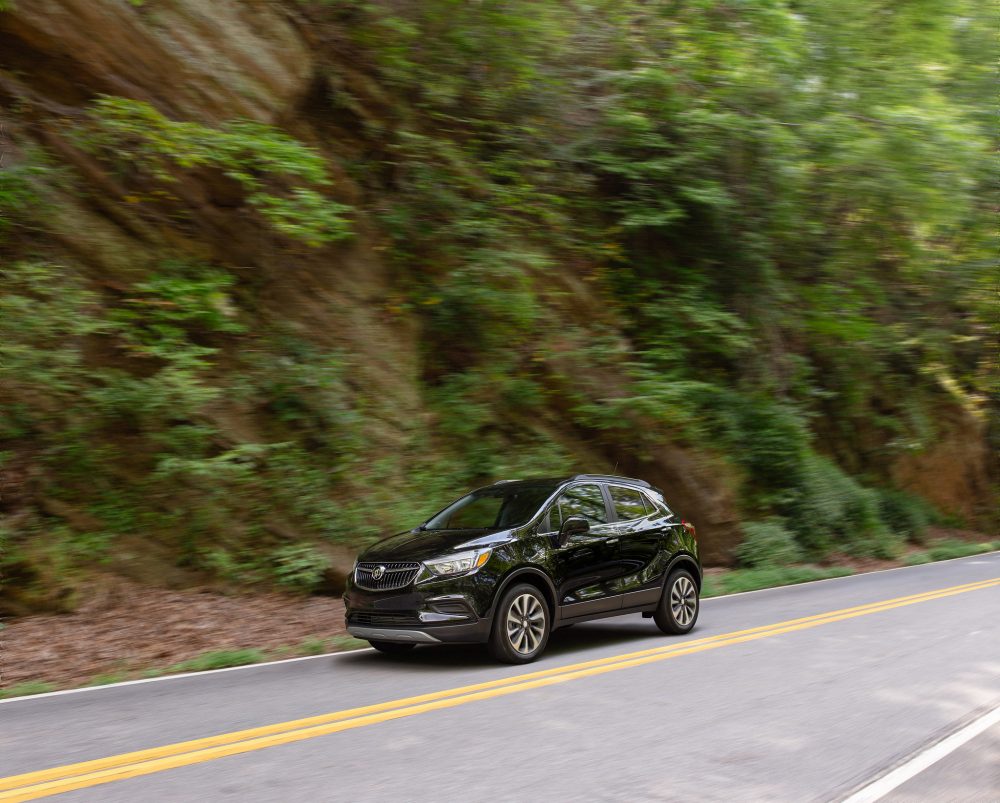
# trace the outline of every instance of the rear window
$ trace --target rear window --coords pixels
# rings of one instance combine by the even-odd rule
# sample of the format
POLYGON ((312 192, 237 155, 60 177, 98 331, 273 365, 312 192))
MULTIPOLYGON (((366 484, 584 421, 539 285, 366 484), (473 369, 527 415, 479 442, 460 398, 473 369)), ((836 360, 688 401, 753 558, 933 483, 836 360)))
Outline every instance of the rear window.
POLYGON ((649 503, 644 501, 643 495, 637 490, 619 486, 609 486, 609 490, 617 517, 621 521, 628 521, 641 518, 647 515, 649 503))
POLYGON ((670 508, 666 503, 662 495, 654 489, 650 489, 647 493, 646 504, 651 510, 651 512, 658 512, 671 517, 673 514, 670 508))

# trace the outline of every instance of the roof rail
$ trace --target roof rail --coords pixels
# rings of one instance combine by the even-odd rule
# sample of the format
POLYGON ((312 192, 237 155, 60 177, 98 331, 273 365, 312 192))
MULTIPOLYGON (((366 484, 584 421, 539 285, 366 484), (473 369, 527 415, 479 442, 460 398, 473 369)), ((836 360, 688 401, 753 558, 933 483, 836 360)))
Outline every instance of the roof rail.
POLYGON ((588 480, 620 482, 622 481, 643 487, 648 488, 652 487, 650 483, 644 480, 615 475, 593 474, 577 474, 569 478, 573 480, 588 480))

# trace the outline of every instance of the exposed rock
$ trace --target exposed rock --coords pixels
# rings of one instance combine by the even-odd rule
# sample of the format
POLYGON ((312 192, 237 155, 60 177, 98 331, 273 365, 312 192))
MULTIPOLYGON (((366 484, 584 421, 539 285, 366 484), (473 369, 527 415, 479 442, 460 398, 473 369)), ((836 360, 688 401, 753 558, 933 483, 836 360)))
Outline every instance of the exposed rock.
POLYGON ((892 479, 902 488, 927 499, 942 511, 958 515, 971 524, 988 527, 995 519, 997 511, 993 473, 997 470, 998 456, 991 451, 985 423, 960 407, 954 406, 943 411, 937 421, 938 433, 935 441, 920 452, 906 454, 897 459, 891 467, 892 479))
POLYGON ((17 3, 0 17, 0 48, 6 68, 15 72, 37 97, 67 107, 80 106, 95 94, 104 93, 149 101, 165 111, 182 117, 215 121, 244 116, 269 123, 297 103, 307 90, 314 69, 309 47, 284 8, 264 0, 166 0, 137 5, 117 0, 35 0, 17 3))

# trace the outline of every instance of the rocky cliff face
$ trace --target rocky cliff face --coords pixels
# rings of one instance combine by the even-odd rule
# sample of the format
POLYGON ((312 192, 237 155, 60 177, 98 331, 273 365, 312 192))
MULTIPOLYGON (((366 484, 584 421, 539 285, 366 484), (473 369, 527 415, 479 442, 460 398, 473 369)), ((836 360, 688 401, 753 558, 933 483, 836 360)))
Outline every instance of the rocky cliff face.
POLYGON ((242 116, 271 123, 292 111, 305 94, 316 70, 307 38, 291 11, 271 2, 184 2, 133 4, 111 0, 42 0, 18 4, 2 18, 2 48, 8 90, 22 93, 51 110, 71 112, 99 93, 149 101, 173 116, 212 122, 242 116))
MULTIPOLYGON (((421 318, 399 303, 398 274, 384 261, 385 237, 367 211, 380 205, 344 165, 347 160, 372 151, 371 134, 397 102, 329 34, 309 23, 299 6, 263 0, 176 0, 133 4, 118 0, 20 0, 0 16, 0 119, 8 136, 5 168, 19 165, 37 148, 71 180, 49 186, 45 218, 19 230, 6 247, 9 259, 36 256, 74 267, 97 291, 122 292, 164 259, 187 259, 220 266, 238 276, 255 322, 278 322, 313 346, 349 354, 352 368, 346 385, 367 399, 363 417, 357 424, 367 438, 366 464, 414 449, 414 431, 433 431, 439 423, 428 409, 422 384, 421 318), (276 126, 321 152, 327 160, 337 200, 355 206, 353 239, 316 249, 279 245, 251 214, 228 178, 210 170, 179 173, 169 211, 149 208, 130 187, 129 178, 80 147, 71 130, 99 94, 145 101, 170 118, 214 126, 240 117, 276 126), (332 111, 318 101, 332 77, 352 85, 353 106, 332 111)), ((680 510, 697 524, 708 562, 727 562, 740 536, 739 478, 720 456, 677 444, 635 450, 628 444, 609 445, 548 411, 534 423, 564 446, 574 467, 642 475, 664 488, 680 510)), ((933 450, 899 460, 890 470, 901 485, 926 495, 944 509, 975 517, 992 506, 994 463, 983 430, 958 417, 933 450)), ((43 501, 53 494, 33 464, 34 446, 23 441, 12 444, 3 512, 11 523, 31 509, 63 525, 89 527, 73 519, 73 508, 43 501)), ((214 402, 203 413, 228 443, 258 443, 273 439, 272 420, 234 395, 214 402)), ((589 285, 574 274, 578 266, 562 265, 574 302, 552 310, 572 324, 575 310, 603 307, 589 285)), ((216 371, 225 371, 238 346, 224 346, 216 371)), ((398 485, 409 481, 402 470, 391 478, 398 485)))

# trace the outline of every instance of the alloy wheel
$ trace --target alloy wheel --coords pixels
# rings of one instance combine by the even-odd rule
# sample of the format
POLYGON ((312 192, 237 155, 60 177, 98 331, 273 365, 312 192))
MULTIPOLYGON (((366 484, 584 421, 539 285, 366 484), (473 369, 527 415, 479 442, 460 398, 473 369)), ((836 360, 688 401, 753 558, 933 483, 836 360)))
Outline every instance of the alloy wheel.
POLYGON ((529 655, 538 649, 541 643, 545 628, 545 614, 542 604, 537 597, 529 593, 523 593, 514 598, 508 610, 506 621, 506 632, 509 642, 515 651, 522 655, 529 655))
POLYGON ((697 592, 693 583, 687 576, 679 576, 673 585, 670 594, 670 605, 673 616, 678 625, 685 627, 693 620, 697 605, 697 592))

